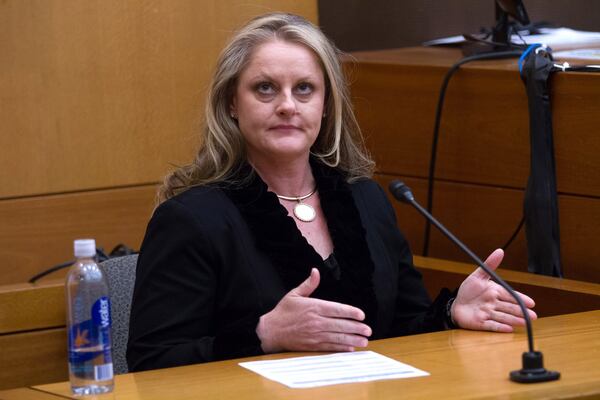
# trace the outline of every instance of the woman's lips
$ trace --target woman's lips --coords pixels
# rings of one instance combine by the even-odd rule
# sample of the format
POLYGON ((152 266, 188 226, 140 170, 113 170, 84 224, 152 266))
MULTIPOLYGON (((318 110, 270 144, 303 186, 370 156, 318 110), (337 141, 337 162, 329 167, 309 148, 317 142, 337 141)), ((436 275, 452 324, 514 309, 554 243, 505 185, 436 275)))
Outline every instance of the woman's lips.
POLYGON ((299 130, 300 128, 298 126, 286 124, 281 124, 272 127, 269 129, 276 130, 299 130))

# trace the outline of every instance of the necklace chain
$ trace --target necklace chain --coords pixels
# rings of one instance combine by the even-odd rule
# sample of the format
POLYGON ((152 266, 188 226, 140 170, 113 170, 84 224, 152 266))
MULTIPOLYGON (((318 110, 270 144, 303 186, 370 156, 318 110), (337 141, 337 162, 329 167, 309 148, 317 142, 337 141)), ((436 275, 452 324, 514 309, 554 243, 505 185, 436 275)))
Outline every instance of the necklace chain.
POLYGON ((293 197, 295 196, 285 196, 277 194, 275 195, 280 199, 290 201, 298 201, 304 200, 310 197, 317 191, 317 187, 315 185, 315 188, 309 193, 305 195, 301 196, 293 197))
POLYGON ((297 202, 293 210, 294 216, 299 220, 305 222, 310 222, 314 220, 316 216, 316 212, 314 208, 308 204, 301 202, 310 197, 317 191, 317 186, 309 193, 305 195, 301 196, 284 196, 276 194, 277 197, 282 200, 293 201, 297 202))

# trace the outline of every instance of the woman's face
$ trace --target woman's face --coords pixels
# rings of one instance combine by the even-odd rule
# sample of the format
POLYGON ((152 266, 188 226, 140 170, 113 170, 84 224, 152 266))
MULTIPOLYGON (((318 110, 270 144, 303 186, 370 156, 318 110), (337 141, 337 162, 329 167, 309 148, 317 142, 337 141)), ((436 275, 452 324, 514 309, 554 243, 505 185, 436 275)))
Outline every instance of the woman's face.
POLYGON ((263 160, 289 160, 300 157, 308 157, 309 152, 319 133, 324 110, 325 88, 324 76, 316 55, 304 46, 279 40, 273 40, 257 47, 253 52, 248 65, 241 73, 231 107, 231 111, 236 119, 247 146, 249 160, 255 162, 263 160))

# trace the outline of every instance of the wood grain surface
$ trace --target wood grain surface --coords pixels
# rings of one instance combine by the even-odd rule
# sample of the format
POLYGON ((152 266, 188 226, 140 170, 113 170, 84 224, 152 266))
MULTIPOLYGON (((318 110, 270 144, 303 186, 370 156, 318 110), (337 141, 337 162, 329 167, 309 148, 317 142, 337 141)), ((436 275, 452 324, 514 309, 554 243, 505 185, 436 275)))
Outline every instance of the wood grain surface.
POLYGON ((156 0, 137 2, 115 0, 99 1, 28 1, 8 0, 0 3, 0 119, 3 123, 0 129, 0 198, 129 185, 157 181, 174 165, 191 161, 198 142, 196 131, 201 118, 206 88, 217 56, 226 40, 246 21, 257 15, 278 10, 298 13, 317 22, 316 1, 270 0, 244 0, 182 1, 156 0))
MULTIPOLYGON (((16 199, 0 201, 0 255, 0 284, 27 282, 29 278, 53 266, 73 259, 73 239, 95 237, 97 246, 109 252, 120 242, 134 249, 139 250, 146 226, 154 208, 156 184, 138 186, 16 199)), ((66 268, 43 279, 51 279, 64 276, 67 270, 66 268)))
MULTIPOLYGON (((524 191, 529 173, 529 116, 525 88, 519 76, 516 59, 470 62, 461 67, 450 81, 442 114, 434 189, 433 213, 482 258, 508 241, 522 217, 524 191)), ((368 146, 377 163, 378 179, 385 187, 391 179, 405 179, 422 205, 427 204, 426 191, 436 105, 444 73, 462 57, 458 49, 420 47, 353 53, 346 64, 352 82, 351 89, 359 122, 367 139, 368 146)), ((595 260, 600 256, 600 248, 596 245, 600 232, 600 137, 596 133, 600 117, 600 75, 591 73, 555 73, 550 80, 553 120, 563 273, 566 278, 600 283, 600 271, 595 260)), ((423 254, 423 219, 414 211, 396 204, 400 228, 405 232, 415 254, 423 254)), ((503 267, 524 271, 528 270, 524 228, 508 249, 503 267)), ((428 256, 467 261, 457 248, 433 229, 428 256)))
MULTIPOLYGON (((262 377, 237 365, 241 359, 116 376, 114 396, 122 400, 137 399, 163 399, 175 396, 179 399, 195 399, 199 397, 206 399, 328 399, 333 398, 346 400, 361 399, 396 399, 399 395, 416 399, 457 399, 526 398, 530 399, 555 398, 589 398, 600 395, 600 375, 597 366, 600 361, 597 352, 591 350, 600 347, 600 311, 545 318, 535 322, 536 348, 544 352, 546 368, 559 370, 562 375, 559 381, 528 385, 514 383, 508 380, 509 371, 521 368, 521 353, 526 350, 526 335, 522 330, 509 334, 455 330, 369 342, 369 349, 429 372, 431 376, 409 379, 399 379, 337 385, 308 389, 291 389, 262 377)), ((67 382, 35 387, 40 390, 69 397, 71 393, 67 382)), ((281 358, 315 353, 292 353, 250 358, 245 360, 281 358)))

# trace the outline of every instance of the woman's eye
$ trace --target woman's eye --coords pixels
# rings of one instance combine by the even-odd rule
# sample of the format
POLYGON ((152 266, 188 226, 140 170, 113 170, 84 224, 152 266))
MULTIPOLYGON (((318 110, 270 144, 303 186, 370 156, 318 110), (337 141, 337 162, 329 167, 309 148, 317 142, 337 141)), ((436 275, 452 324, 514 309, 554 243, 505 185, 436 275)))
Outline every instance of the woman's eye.
POLYGON ((275 91, 273 85, 267 82, 262 82, 258 84, 257 83, 256 89, 259 94, 265 95, 269 95, 274 93, 275 91))
POLYGON ((300 83, 296 88, 297 93, 302 95, 306 95, 311 94, 313 90, 313 86, 311 84, 307 83, 300 83))

